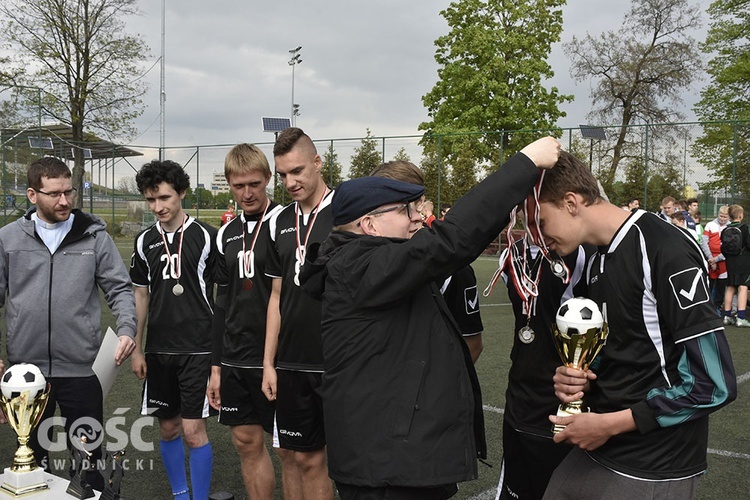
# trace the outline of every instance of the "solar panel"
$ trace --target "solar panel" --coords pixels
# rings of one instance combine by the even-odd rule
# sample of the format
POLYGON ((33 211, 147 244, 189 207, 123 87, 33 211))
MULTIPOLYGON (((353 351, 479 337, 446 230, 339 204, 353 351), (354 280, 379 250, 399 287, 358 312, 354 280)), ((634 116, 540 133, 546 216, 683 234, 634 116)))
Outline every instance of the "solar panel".
POLYGON ((263 132, 280 132, 290 127, 291 125, 290 118, 282 118, 262 117, 263 132))
POLYGON ((51 138, 47 137, 42 138, 38 137, 34 137, 28 136, 29 147, 35 149, 41 149, 50 150, 54 149, 53 143, 51 138))
MULTIPOLYGON (((91 149, 87 148, 81 148, 83 152, 83 158, 86 159, 91 159, 92 157, 92 153, 91 149)), ((75 157, 75 148, 71 148, 71 157, 75 157)))
POLYGON ((584 125, 579 125, 580 130, 583 138, 595 139, 600 140, 606 140, 606 135, 605 128, 596 126, 584 125))

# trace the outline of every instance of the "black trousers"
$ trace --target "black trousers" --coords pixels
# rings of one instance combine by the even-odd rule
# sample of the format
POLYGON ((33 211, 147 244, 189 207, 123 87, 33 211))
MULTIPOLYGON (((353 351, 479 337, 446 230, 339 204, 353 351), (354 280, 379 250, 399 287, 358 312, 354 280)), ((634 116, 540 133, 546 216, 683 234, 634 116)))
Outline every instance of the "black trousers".
MULTIPOLYGON (((37 463, 47 471, 52 472, 48 448, 49 444, 57 442, 62 429, 57 425, 50 425, 48 421, 46 432, 44 422, 49 418, 54 417, 56 407, 59 406, 61 416, 64 420, 65 437, 68 450, 72 451, 70 439, 72 430, 74 440, 85 435, 91 444, 103 438, 103 397, 101 387, 97 377, 93 375, 89 377, 51 377, 47 380, 51 387, 48 402, 39 425, 30 438, 29 445, 33 450, 37 463)), ((103 478, 96 470, 96 463, 102 456, 101 445, 91 451, 90 461, 92 469, 87 472, 86 479, 93 488, 102 491, 104 484, 103 478)), ((74 461, 69 456, 70 472, 71 478, 74 472, 74 461)))

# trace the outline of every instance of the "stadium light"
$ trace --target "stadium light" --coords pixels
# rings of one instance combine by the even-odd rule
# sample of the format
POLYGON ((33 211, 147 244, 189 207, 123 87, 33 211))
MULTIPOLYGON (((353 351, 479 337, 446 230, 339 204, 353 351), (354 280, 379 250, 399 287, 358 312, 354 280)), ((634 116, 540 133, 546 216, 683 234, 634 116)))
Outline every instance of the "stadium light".
POLYGON ((291 57, 288 63, 292 68, 292 77, 291 98, 290 119, 292 126, 296 126, 296 116, 299 114, 297 108, 300 106, 295 104, 294 94, 295 74, 295 66, 302 62, 301 56, 299 53, 303 46, 299 46, 289 50, 291 57))

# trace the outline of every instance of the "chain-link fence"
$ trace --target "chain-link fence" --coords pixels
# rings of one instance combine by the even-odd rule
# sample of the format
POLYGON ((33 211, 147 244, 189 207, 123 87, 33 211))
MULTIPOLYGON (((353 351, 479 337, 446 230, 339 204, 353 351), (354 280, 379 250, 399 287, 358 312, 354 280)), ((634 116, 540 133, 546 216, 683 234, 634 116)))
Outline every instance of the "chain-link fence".
MULTIPOLYGON (((542 135, 552 134, 559 138, 565 148, 589 164, 613 204, 637 197, 644 209, 657 210, 664 195, 682 199, 697 198, 704 219, 713 218, 720 205, 730 203, 747 204, 750 185, 746 187, 748 147, 745 139, 750 125, 745 122, 716 123, 640 124, 624 128, 616 126, 433 135, 340 138, 314 141, 324 163, 323 172, 327 182, 332 186, 358 172, 367 172, 382 161, 405 159, 423 167, 428 193, 438 207, 441 202, 452 203, 524 145, 542 135), (705 137, 720 130, 720 138, 706 144, 705 137)), ((0 161, 2 165, 2 215, 5 222, 19 216, 28 205, 26 199, 26 165, 43 153, 69 159, 75 146, 91 152, 85 162, 84 208, 103 217, 116 233, 125 221, 147 223, 149 219, 133 179, 141 165, 160 156, 158 148, 133 145, 115 145, 104 141, 76 144, 65 138, 60 129, 29 127, 0 129, 0 161), (50 150, 50 129, 54 136, 50 150)), ((192 188, 184 204, 195 216, 216 224, 231 198, 223 174, 224 159, 232 144, 165 148, 162 157, 181 163, 190 176, 192 188)), ((272 141, 256 143, 273 164, 272 141)), ((272 195, 282 203, 290 201, 277 181, 272 195)))

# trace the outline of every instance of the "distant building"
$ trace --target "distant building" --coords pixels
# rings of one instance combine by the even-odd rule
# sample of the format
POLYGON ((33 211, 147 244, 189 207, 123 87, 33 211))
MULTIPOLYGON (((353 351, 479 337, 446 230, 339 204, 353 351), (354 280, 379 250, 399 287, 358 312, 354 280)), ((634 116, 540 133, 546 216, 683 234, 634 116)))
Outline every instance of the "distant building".
POLYGON ((213 173, 213 177, 211 185, 211 191, 214 196, 221 193, 228 193, 230 190, 229 185, 226 180, 223 171, 216 171, 213 173))

